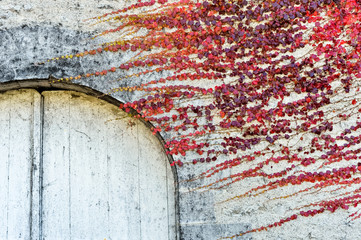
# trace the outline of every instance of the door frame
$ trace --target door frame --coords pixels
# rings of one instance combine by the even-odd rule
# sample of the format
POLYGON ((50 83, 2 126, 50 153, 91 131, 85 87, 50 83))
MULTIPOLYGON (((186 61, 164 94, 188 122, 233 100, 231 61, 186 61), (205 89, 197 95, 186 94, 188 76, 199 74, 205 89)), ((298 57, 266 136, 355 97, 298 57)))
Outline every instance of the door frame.
MULTIPOLYGON (((115 106, 119 107, 122 102, 106 94, 94 89, 87 86, 72 83, 68 82, 60 82, 56 79, 52 78, 46 79, 40 79, 18 80, 3 82, 0 83, 0 93, 12 90, 28 89, 32 89, 42 93, 43 91, 47 91, 66 90, 78 92, 103 100, 115 106)), ((180 222, 179 194, 179 188, 178 175, 176 167, 177 166, 170 164, 174 162, 173 156, 165 153, 170 150, 165 147, 165 142, 162 136, 158 132, 154 135, 160 143, 163 151, 166 156, 171 168, 174 178, 174 185, 175 191, 174 195, 175 199, 175 223, 176 221, 175 232, 176 240, 181 239, 180 222)), ((155 126, 148 121, 146 121, 142 118, 138 118, 149 130, 155 126)), ((131 114, 137 114, 136 110, 131 108, 130 111, 131 114)))

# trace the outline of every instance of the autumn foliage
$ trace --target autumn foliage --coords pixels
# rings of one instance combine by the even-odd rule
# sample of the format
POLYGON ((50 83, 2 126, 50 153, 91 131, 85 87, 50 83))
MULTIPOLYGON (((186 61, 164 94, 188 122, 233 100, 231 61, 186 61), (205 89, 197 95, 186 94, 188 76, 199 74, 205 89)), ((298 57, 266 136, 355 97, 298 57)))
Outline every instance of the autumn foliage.
POLYGON ((299 0, 231 1, 217 0, 209 1, 183 0, 171 2, 164 0, 139 1, 134 5, 88 20, 106 26, 106 30, 93 37, 117 36, 115 41, 105 43, 98 48, 63 57, 73 59, 110 52, 117 53, 132 53, 132 59, 117 66, 64 78, 59 81, 79 80, 107 75, 108 80, 133 80, 134 84, 110 89, 110 95, 122 91, 137 92, 137 98, 121 106, 125 111, 136 110, 135 117, 154 123, 154 133, 159 132, 165 138, 168 154, 173 154, 176 165, 191 164, 209 164, 209 169, 190 181, 197 181, 203 178, 211 179, 209 184, 200 186, 192 191, 208 191, 225 188, 250 178, 262 178, 266 183, 246 190, 242 193, 224 201, 224 203, 262 194, 290 185, 297 185, 299 190, 278 199, 288 199, 297 195, 322 191, 336 191, 335 197, 301 206, 287 217, 244 233, 266 230, 303 217, 308 217, 325 212, 335 212, 341 209, 355 209, 350 217, 357 220, 361 215, 357 207, 361 200, 361 137, 360 104, 361 96, 359 90, 361 75, 361 2, 354 0, 299 0), (228 169, 234 169, 228 177, 220 178, 218 173, 228 169), (246 170, 238 171, 240 166, 246 166, 246 170))

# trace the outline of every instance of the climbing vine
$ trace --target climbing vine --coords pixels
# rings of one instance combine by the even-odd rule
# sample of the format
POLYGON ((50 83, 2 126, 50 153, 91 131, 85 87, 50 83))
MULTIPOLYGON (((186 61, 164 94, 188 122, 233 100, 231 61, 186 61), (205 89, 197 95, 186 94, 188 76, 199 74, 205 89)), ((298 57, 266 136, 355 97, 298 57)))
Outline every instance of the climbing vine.
POLYGON ((227 238, 232 238, 253 232, 264 231, 302 217, 308 217, 323 213, 354 209, 349 217, 353 220, 360 218, 361 214, 357 208, 361 200, 361 146, 360 95, 361 61, 361 3, 357 0, 251 0, 184 0, 176 1, 158 0, 140 1, 122 9, 86 20, 92 23, 104 26, 106 30, 95 35, 97 39, 112 36, 117 40, 107 42, 96 48, 48 60, 75 61, 79 58, 89 58, 93 55, 114 53, 117 57, 126 54, 131 56, 130 60, 108 69, 98 69, 93 72, 79 72, 79 76, 66 76, 58 81, 82 81, 87 78, 104 79, 118 83, 118 87, 109 89, 109 95, 127 92, 134 99, 119 106, 127 112, 136 111, 133 117, 145 119, 154 125, 153 133, 159 132, 165 138, 168 154, 173 154, 177 166, 208 164, 210 169, 187 181, 200 182, 199 186, 190 191, 210 191, 231 187, 248 179, 262 179, 263 183, 245 190, 241 193, 216 204, 225 204, 264 194, 292 185, 296 190, 274 197, 269 200, 284 199, 308 194, 335 193, 329 197, 299 206, 287 217, 227 238), (226 170, 228 174, 224 177, 220 177, 226 170))

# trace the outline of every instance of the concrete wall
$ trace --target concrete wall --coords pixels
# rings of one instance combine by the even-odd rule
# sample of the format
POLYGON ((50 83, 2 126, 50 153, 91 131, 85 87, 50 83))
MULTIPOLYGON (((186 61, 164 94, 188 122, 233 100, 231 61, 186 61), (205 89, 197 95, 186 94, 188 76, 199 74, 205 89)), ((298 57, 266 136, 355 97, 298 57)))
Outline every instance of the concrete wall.
MULTIPOLYGON (((98 15, 129 5, 131 1, 112 1, 80 0, 72 1, 64 0, 60 1, 52 0, 19 0, 15 2, 11 0, 1 0, 0 8, 0 81, 5 82, 17 80, 58 78, 77 75, 81 73, 90 72, 94 69, 111 67, 127 61, 132 57, 132 53, 103 54, 92 58, 84 58, 74 61, 53 62, 45 65, 35 64, 51 58, 65 54, 74 53, 79 50, 92 49, 102 42, 110 39, 99 38, 89 41, 94 32, 101 29, 102 25, 93 26, 82 20, 98 15)), ((250 179, 221 190, 205 191, 189 191, 206 184, 211 180, 200 180, 193 182, 185 181, 212 167, 215 163, 209 164, 198 164, 196 168, 191 164, 187 164, 178 169, 180 229, 180 238, 189 240, 198 239, 211 240, 239 233, 260 226, 272 223, 283 217, 288 217, 290 210, 302 203, 306 204, 336 194, 331 192, 325 192, 320 195, 313 195, 298 197, 289 201, 269 200, 282 195, 290 194, 298 189, 292 186, 260 196, 248 197, 235 201, 221 202, 263 182, 261 178, 250 179)), ((246 235, 238 239, 361 239, 361 221, 350 221, 347 217, 349 213, 345 209, 333 214, 326 213, 312 218, 302 218, 264 232, 246 235)), ((107 78, 100 78, 83 80, 77 83, 107 94, 110 88, 129 85, 132 80, 119 82, 111 81, 107 78)), ((120 101, 128 101, 138 96, 127 93, 116 93, 111 96, 120 101)), ((243 169, 239 168, 223 172, 218 179, 243 169)), ((339 131, 352 124, 351 122, 336 127, 334 131, 339 131)), ((186 159, 181 159, 186 163, 191 161, 192 156, 188 154, 186 159)), ((159 77, 159 74, 151 74, 147 80, 159 77)), ((120 73, 126 75, 129 73, 120 73)))

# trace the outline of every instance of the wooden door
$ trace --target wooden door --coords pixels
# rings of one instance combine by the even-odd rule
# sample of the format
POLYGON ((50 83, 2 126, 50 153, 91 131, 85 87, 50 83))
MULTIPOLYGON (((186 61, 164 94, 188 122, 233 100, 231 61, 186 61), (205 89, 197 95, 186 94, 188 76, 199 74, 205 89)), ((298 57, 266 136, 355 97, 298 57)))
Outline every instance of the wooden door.
POLYGON ((13 172, 17 173, 11 178, 1 177, 1 185, 0 194, 8 192, 6 199, 0 196, 2 210, 1 215, 13 217, 0 226, 0 239, 28 238, 57 239, 175 239, 174 179, 168 162, 158 141, 142 123, 135 121, 115 106, 87 95, 68 91, 49 91, 39 94, 31 89, 3 94, 0 101, 0 109, 7 109, 12 106, 10 110, 0 112, 0 127, 8 129, 1 139, 2 145, 0 153, 11 156, 0 162, 0 171, 9 174, 13 172), (23 126, 21 129, 8 126, 19 120, 23 126), (7 229, 15 229, 20 220, 23 226, 13 233, 7 229), (17 120, 12 120, 18 111, 24 114, 17 120), (15 205, 11 199, 19 197, 23 200, 15 205), (32 170, 32 164, 38 160, 38 170, 32 170), (13 98, 20 99, 18 105, 14 104, 13 98), (15 151, 18 155, 11 155, 8 151, 15 151), (22 141, 24 137, 29 140, 22 141))

